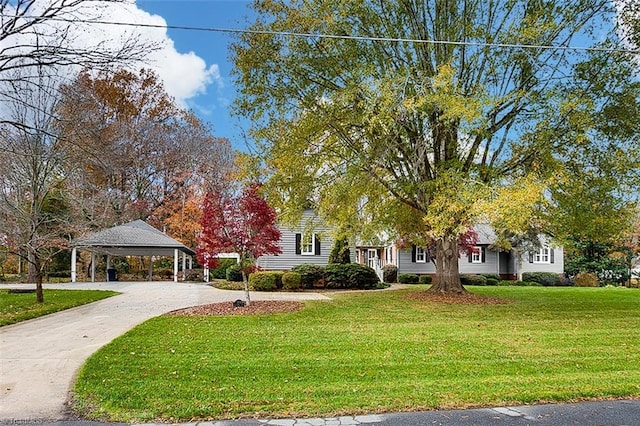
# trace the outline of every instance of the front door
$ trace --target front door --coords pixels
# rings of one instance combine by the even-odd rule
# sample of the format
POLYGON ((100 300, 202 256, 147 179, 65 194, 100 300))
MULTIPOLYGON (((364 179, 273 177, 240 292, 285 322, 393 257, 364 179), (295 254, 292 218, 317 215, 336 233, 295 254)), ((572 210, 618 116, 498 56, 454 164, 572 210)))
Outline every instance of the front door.
POLYGON ((370 267, 375 269, 377 265, 377 250, 375 249, 368 249, 367 256, 367 265, 370 267))

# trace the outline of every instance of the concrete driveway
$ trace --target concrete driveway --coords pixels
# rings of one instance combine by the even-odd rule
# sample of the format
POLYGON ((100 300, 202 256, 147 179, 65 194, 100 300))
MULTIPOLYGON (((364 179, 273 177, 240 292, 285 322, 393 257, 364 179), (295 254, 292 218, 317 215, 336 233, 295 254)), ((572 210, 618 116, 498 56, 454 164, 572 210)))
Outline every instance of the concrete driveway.
MULTIPOLYGON (((13 325, 0 328, 0 422, 35 420, 49 421, 62 420, 68 417, 67 403, 74 376, 86 359, 99 348, 130 329, 148 319, 176 309, 210 303, 236 300, 244 297, 242 292, 218 290, 202 284, 163 282, 111 282, 107 283, 81 283, 50 285, 45 284, 44 288, 90 289, 115 290, 123 294, 108 299, 13 325)), ((261 293, 251 292, 252 300, 289 300, 326 299, 326 297, 315 293, 261 293)), ((33 288, 33 284, 22 287, 33 288)))

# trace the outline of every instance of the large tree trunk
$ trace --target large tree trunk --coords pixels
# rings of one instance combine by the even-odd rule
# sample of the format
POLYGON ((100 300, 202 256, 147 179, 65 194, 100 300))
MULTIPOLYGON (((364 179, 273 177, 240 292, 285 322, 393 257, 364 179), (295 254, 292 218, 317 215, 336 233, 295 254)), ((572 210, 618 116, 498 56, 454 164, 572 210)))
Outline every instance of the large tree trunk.
POLYGON ((457 240, 445 238, 436 241, 436 259, 435 263, 436 269, 436 277, 429 291, 442 294, 453 295, 465 294, 467 292, 460 282, 459 265, 458 263, 459 255, 457 240))

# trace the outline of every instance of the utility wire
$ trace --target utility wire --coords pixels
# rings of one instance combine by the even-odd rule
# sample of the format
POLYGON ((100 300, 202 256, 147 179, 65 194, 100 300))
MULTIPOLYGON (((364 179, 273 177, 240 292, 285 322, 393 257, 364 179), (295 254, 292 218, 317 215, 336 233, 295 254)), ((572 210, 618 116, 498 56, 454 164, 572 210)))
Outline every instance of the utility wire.
MULTIPOLYGON (((69 23, 82 23, 132 27, 166 29, 190 31, 244 34, 259 34, 311 38, 339 39, 363 41, 404 43, 415 43, 441 45, 468 46, 499 48, 555 50, 618 53, 640 55, 640 49, 629 49, 552 45, 509 43, 497 43, 466 41, 432 40, 369 36, 360 36, 325 34, 296 32, 222 28, 168 25, 92 20, 57 18, 52 17, 45 20, 69 23)), ((42 19, 38 16, 22 16, 23 19, 42 19)), ((0 14, 4 18, 16 18, 11 15, 0 14)))

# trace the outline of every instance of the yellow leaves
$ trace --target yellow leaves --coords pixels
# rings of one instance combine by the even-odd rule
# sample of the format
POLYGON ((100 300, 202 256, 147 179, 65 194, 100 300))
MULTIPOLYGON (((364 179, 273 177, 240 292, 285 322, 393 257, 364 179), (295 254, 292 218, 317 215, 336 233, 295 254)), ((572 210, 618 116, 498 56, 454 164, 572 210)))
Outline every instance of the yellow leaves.
POLYGON ((489 195, 488 189, 482 184, 451 170, 442 172, 435 181, 428 213, 424 219, 429 238, 440 239, 445 237, 458 236, 466 232, 470 224, 476 221, 482 215, 485 204, 483 200, 489 195))
POLYGON ((481 93, 473 93, 472 96, 467 93, 463 93, 456 78, 457 69, 450 64, 445 64, 438 67, 437 74, 430 79, 430 86, 423 88, 422 92, 413 98, 407 98, 404 102, 403 106, 410 111, 437 111, 440 115, 440 121, 464 121, 472 123, 480 119, 484 115, 482 110, 486 103, 481 93))
POLYGON ((546 204, 545 192, 548 186, 548 182, 544 181, 534 174, 529 174, 516 180, 510 184, 496 190, 494 197, 486 202, 483 209, 491 223, 499 224, 499 229, 516 234, 523 234, 532 224, 537 221, 536 214, 540 207, 546 204))

